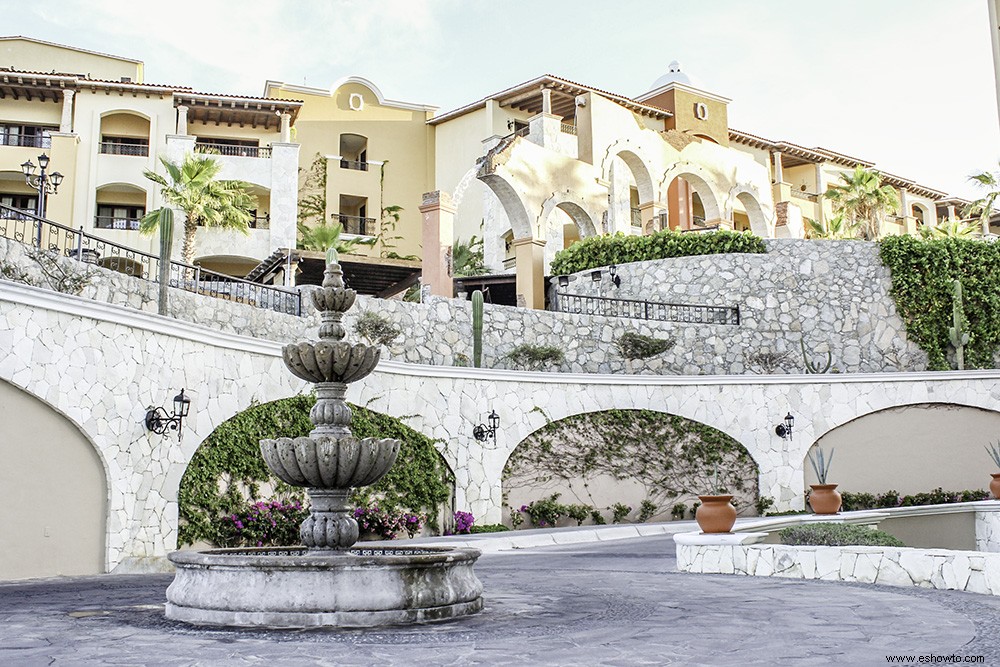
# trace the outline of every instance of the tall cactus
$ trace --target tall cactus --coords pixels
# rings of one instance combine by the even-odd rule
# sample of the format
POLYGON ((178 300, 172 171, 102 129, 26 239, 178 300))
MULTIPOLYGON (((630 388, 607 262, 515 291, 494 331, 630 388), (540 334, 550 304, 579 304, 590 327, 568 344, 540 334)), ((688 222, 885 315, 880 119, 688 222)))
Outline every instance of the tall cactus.
POLYGON ((482 357, 482 342, 484 299, 482 290, 475 290, 472 295, 472 319, 473 341, 473 365, 477 368, 481 367, 482 357))
POLYGON ((964 347, 969 341, 969 335, 965 330, 965 323, 961 282, 956 279, 953 283, 953 326, 949 328, 949 339, 956 352, 957 370, 964 370, 964 347))
POLYGON ((827 360, 825 366, 812 362, 807 352, 803 338, 800 343, 807 374, 824 374, 831 370, 832 362, 832 352, 828 350, 827 355, 827 360))

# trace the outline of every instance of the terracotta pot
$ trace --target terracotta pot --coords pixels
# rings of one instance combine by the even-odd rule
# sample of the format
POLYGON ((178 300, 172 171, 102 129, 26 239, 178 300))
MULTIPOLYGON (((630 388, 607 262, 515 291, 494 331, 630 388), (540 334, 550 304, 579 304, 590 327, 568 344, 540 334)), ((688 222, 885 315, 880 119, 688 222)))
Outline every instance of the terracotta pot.
POLYGON ((730 502, 733 495, 709 495, 698 497, 701 504, 696 511, 695 518, 703 533, 729 533, 734 525, 737 514, 735 507, 730 502))
POLYGON ((1000 473, 991 473, 992 479, 989 486, 992 496, 995 499, 1000 500, 1000 473))
POLYGON ((839 513, 842 502, 841 494, 835 490, 838 484, 815 484, 810 486, 812 491, 809 497, 809 503, 814 513, 824 515, 839 513))

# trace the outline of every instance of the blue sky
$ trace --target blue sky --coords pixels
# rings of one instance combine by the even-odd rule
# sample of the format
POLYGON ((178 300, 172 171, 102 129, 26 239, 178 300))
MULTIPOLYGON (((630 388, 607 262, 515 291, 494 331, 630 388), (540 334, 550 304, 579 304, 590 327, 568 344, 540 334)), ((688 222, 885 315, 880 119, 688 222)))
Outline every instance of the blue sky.
POLYGON ((1000 146, 986 0, 685 0, 577 0, 569 2, 506 0, 246 0, 155 3, 113 0, 0 0, 3 34, 19 34, 145 60, 147 81, 189 85, 204 91, 261 95, 266 78, 323 87, 344 75, 361 75, 374 81, 389 98, 434 105, 445 111, 546 72, 625 95, 640 95, 675 59, 708 89, 731 98, 730 126, 766 137, 832 149, 876 162, 882 169, 958 195, 976 195, 966 178, 977 169, 996 169, 1000 146))

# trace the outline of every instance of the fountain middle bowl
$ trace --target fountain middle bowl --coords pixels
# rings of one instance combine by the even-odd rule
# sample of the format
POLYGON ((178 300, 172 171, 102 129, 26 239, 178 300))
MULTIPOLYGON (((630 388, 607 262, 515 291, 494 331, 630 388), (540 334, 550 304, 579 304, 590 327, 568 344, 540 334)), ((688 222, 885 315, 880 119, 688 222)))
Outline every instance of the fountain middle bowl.
POLYGON ((284 482, 294 486, 304 486, 322 489, 341 489, 371 485, 383 477, 394 464, 399 452, 400 442, 394 439, 356 438, 352 435, 334 436, 321 435, 290 438, 265 439, 260 441, 261 453, 269 469, 284 482))
POLYGON ((482 609, 482 585, 472 568, 480 553, 477 549, 426 546, 357 548, 344 552, 318 552, 298 547, 217 549, 169 553, 169 558, 176 568, 175 578, 167 590, 166 618, 193 624, 285 628, 299 628, 323 626, 366 627, 441 620, 477 613, 482 609))
POLYGON ((282 348, 285 365, 293 374, 302 379, 314 383, 353 383, 365 377, 373 371, 380 359, 380 349, 376 346, 361 344, 352 344, 342 341, 323 341, 294 342, 282 348))

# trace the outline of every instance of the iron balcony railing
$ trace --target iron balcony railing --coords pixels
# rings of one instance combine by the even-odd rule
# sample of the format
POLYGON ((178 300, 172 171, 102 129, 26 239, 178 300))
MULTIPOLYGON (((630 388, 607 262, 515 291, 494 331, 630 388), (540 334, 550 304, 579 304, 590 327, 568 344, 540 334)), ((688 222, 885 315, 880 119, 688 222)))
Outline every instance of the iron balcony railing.
POLYGON ((248 157, 255 158, 271 158, 271 146, 255 146, 235 145, 206 142, 196 142, 194 150, 198 153, 216 154, 226 156, 248 157))
POLYGON ((350 215, 340 214, 334 214, 334 218, 342 225, 344 233, 349 234, 365 236, 370 236, 374 230, 375 219, 350 215))
POLYGON ((556 310, 560 312, 637 319, 703 324, 740 325, 740 311, 738 306, 713 306, 656 302, 620 298, 572 294, 556 291, 556 310))
MULTIPOLYGON (((160 257, 102 239, 5 205, 0 204, 0 237, 58 253, 88 263, 94 264, 154 283, 159 281, 160 257)), ((182 262, 170 261, 168 286, 191 292, 288 314, 301 315, 301 298, 298 291, 256 283, 212 272, 182 262)))
POLYGON ((148 156, 149 152, 149 148, 148 144, 130 144, 114 142, 102 142, 100 145, 100 154, 131 156, 148 156))
POLYGON ((571 124, 561 123, 560 126, 560 132, 575 135, 577 134, 577 130, 576 126, 571 124))
POLYGON ((95 217, 94 224, 95 228, 104 229, 131 230, 139 230, 140 224, 140 220, 113 216, 103 216, 99 215, 95 217))
POLYGON ((253 229, 269 229, 270 219, 269 214, 262 216, 254 216, 249 222, 249 227, 253 229))
POLYGON ((39 148, 51 148, 51 136, 47 134, 41 135, 40 134, 30 135, 11 133, 7 133, 0 130, 0 146, 39 148))
POLYGON ((365 171, 369 171, 369 163, 366 161, 361 161, 341 159, 340 166, 343 169, 365 171))

